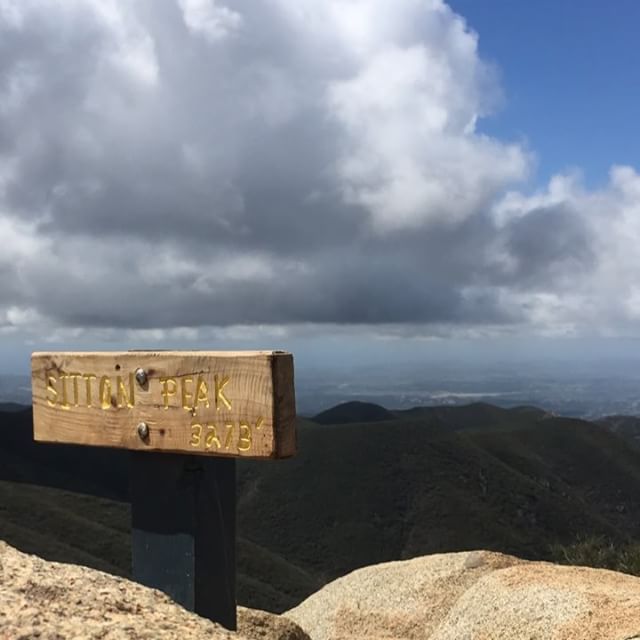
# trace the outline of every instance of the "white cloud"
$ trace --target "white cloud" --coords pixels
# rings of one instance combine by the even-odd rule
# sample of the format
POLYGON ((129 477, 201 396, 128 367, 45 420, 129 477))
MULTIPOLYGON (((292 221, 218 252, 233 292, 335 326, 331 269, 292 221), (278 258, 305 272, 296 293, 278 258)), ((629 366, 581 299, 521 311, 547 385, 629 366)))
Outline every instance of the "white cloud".
POLYGON ((640 179, 633 168, 613 167, 608 186, 595 191, 583 187, 578 174, 556 176, 539 193, 525 193, 522 184, 531 171, 531 152, 522 145, 480 134, 477 124, 498 105, 501 91, 492 68, 479 57, 477 35, 441 0, 240 0, 226 4, 219 0, 70 0, 66 2, 0 1, 0 326, 40 332, 62 341, 90 333, 108 340, 123 330, 139 340, 191 340, 215 330, 233 339, 251 335, 276 336, 298 326, 376 326, 383 332, 478 335, 520 329, 550 334, 638 332, 640 320, 637 244, 640 239, 640 179))
MULTIPOLYGON (((542 332, 575 334, 599 332, 605 335, 634 335, 640 327, 640 290, 637 285, 637 277, 640 272, 640 255, 637 250, 640 239, 640 176, 632 167, 614 166, 610 172, 609 183, 601 189, 589 190, 584 187, 578 174, 553 176, 546 189, 529 196, 516 192, 507 193, 493 208, 500 229, 491 248, 495 262, 503 272, 514 275, 516 281, 511 291, 511 302, 525 309, 529 323, 542 332), (563 249, 546 268, 545 277, 527 287, 522 286, 519 260, 523 257, 509 247, 507 230, 516 222, 526 223, 542 215, 547 226, 546 247, 552 246, 555 239, 564 237, 570 241, 557 247, 563 249), (588 250, 588 259, 583 262, 576 258, 582 250, 588 250), (580 233, 574 233, 567 224, 568 219, 580 233), (552 263, 558 268, 554 274, 552 263)), ((530 237, 529 244, 535 243, 536 237, 530 237)))
POLYGON ((475 133, 476 121, 485 113, 495 88, 488 80, 491 74, 478 57, 476 36, 466 28, 465 24, 440 2, 431 2, 431 12, 424 12, 424 3, 408 3, 417 14, 399 24, 397 18, 391 22, 396 32, 380 38, 364 38, 360 32, 356 41, 367 40, 367 55, 352 75, 331 84, 328 98, 337 118, 344 128, 343 151, 337 162, 347 200, 366 207, 379 231, 419 227, 433 222, 458 223, 486 206, 501 188, 525 177, 528 166, 527 154, 517 145, 505 145, 475 133), (415 31, 423 12, 425 32, 415 31), (430 40, 423 36, 437 28, 437 36, 430 40))
POLYGON ((222 5, 218 0, 178 0, 186 26, 195 33, 203 35, 213 42, 220 40, 239 28, 242 24, 242 16, 228 7, 222 5))

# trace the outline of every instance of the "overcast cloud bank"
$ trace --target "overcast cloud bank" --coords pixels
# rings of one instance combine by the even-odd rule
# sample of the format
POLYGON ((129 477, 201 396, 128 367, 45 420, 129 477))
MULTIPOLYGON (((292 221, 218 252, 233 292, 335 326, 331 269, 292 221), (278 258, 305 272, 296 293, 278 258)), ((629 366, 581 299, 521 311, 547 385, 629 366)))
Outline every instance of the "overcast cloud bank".
POLYGON ((386 334, 437 335, 524 331, 556 336, 586 333, 636 335, 640 326, 640 253, 640 175, 630 167, 612 167, 608 185, 597 192, 584 189, 578 175, 557 176, 539 193, 526 192, 535 159, 529 148, 478 133, 477 122, 500 106, 501 92, 494 69, 479 59, 476 34, 439 0, 235 0, 226 4, 211 0, 142 1, 70 0, 66 1, 0 0, 0 332, 70 338, 88 330, 105 341, 115 331, 129 330, 157 338, 197 339, 214 326, 231 335, 251 334, 255 324, 272 337, 316 327, 350 325, 386 334))

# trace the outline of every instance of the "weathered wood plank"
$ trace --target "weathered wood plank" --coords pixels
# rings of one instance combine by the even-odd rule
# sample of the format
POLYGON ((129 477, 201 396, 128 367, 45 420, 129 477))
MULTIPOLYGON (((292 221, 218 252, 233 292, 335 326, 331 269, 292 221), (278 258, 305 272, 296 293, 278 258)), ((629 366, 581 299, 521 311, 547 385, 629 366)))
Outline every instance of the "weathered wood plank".
POLYGON ((59 442, 153 451, 181 452, 192 454, 258 458, 287 458, 295 453, 295 403, 292 355, 284 352, 172 352, 133 351, 125 352, 33 353, 32 360, 34 439, 38 441, 59 442), (146 371, 146 380, 135 377, 138 370, 146 371))

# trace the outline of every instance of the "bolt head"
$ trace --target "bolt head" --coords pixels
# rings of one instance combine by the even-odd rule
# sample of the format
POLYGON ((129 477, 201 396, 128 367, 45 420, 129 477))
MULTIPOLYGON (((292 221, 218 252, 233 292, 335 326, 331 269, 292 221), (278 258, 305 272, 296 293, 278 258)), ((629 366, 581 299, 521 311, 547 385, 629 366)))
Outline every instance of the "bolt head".
POLYGON ((140 386, 142 386, 146 384, 148 377, 147 378, 147 373, 144 369, 140 368, 138 368, 135 373, 135 375, 136 379, 140 386))
POLYGON ((149 429, 148 425, 144 422, 142 422, 138 424, 137 428, 137 432, 139 436, 142 440, 146 440, 149 436, 149 429))

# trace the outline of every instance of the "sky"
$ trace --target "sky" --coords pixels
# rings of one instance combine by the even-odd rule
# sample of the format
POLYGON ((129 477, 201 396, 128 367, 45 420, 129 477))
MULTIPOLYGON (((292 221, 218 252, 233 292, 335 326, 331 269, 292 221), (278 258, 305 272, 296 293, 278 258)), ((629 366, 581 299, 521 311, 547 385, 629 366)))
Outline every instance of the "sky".
POLYGON ((640 165, 638 135, 640 53, 634 38, 640 7, 634 0, 606 2, 462 0, 261 0, 0 0, 0 372, 26 371, 31 350, 161 348, 289 348, 306 364, 414 360, 429 356, 485 359, 621 354, 633 351, 640 335, 640 165))
POLYGON ((533 2, 511 2, 507 0, 457 0, 449 5, 467 20, 468 26, 479 33, 479 55, 498 66, 505 98, 502 108, 480 123, 479 129, 491 135, 526 141, 536 153, 537 163, 534 179, 539 187, 555 173, 575 169, 581 172, 586 183, 593 188, 605 184, 612 163, 640 167, 638 108, 640 104, 640 85, 638 74, 640 59, 636 26, 640 20, 640 4, 634 0, 599 1, 591 0, 537 0, 533 2))

